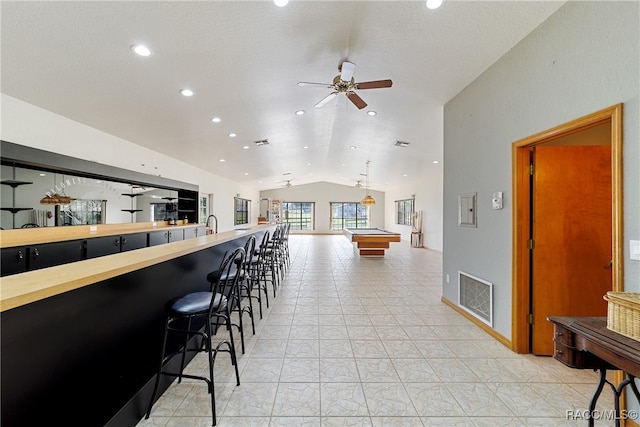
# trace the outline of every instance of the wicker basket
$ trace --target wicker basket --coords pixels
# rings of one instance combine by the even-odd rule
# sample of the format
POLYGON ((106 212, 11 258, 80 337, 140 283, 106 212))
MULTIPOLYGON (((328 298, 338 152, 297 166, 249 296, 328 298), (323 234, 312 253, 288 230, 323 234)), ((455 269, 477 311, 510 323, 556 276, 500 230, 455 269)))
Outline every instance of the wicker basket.
POLYGON ((613 292, 609 291, 604 297, 608 304, 607 328, 624 336, 640 341, 640 293, 618 292, 613 292))

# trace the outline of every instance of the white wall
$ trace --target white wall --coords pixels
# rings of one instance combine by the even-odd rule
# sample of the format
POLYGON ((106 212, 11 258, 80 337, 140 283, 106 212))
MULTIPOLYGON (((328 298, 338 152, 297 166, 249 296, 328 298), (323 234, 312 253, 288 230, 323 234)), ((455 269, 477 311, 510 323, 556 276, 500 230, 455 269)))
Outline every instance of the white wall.
POLYGON ((395 201, 408 199, 415 195, 415 210, 423 210, 422 218, 423 246, 438 251, 442 251, 443 239, 443 204, 443 180, 442 167, 438 165, 425 165, 424 169, 419 172, 419 179, 405 184, 402 189, 395 189, 386 192, 386 203, 385 216, 386 220, 385 229, 396 232, 401 233, 403 240, 409 241, 412 228, 408 226, 395 224, 396 218, 395 201))
POLYGON ((450 301, 457 302, 457 287, 454 279, 459 269, 494 283, 494 324, 497 332, 511 339, 512 259, 511 145, 515 141, 618 103, 624 103, 624 229, 625 251, 624 260, 625 290, 640 292, 640 261, 629 260, 629 239, 640 239, 640 175, 639 40, 640 4, 636 2, 568 2, 445 106, 444 135, 444 274, 451 274, 451 283, 443 283, 443 295, 450 301), (468 192, 478 192, 478 228, 457 227, 457 195, 468 192), (496 191, 504 191, 504 210, 491 210, 491 194, 496 191))
MULTIPOLYGON (((286 187, 276 189, 260 191, 260 198, 270 198, 284 202, 315 202, 315 228, 314 233, 333 233, 330 229, 330 202, 357 202, 363 199, 365 195, 365 189, 352 186, 348 186, 324 182, 312 183, 314 184, 294 185, 288 188, 286 187)), ((376 204, 370 208, 370 227, 385 228, 385 193, 369 189, 369 193, 376 200, 376 204)))
POLYGON ((257 224, 259 200, 259 193, 257 189, 244 186, 130 142, 79 123, 1 93, 0 138, 6 141, 82 159, 153 175, 160 175, 167 178, 198 185, 201 193, 214 193, 213 213, 219 218, 219 231, 233 229, 234 197, 237 193, 243 198, 251 200, 251 224, 257 224))

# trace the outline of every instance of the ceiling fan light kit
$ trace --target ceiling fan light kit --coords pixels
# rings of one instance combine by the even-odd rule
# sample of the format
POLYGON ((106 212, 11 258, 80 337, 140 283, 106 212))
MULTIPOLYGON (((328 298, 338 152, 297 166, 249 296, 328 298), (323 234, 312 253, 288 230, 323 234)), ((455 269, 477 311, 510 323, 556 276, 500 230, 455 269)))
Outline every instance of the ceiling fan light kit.
POLYGON ((334 90, 315 105, 315 108, 319 108, 325 105, 335 98, 339 93, 344 93, 351 102, 359 109, 365 108, 368 104, 354 91, 359 90, 381 88, 387 88, 392 86, 392 80, 388 79, 364 82, 355 82, 353 75, 355 64, 347 61, 343 61, 338 68, 340 74, 335 76, 331 84, 323 83, 299 82, 298 86, 322 86, 334 90))

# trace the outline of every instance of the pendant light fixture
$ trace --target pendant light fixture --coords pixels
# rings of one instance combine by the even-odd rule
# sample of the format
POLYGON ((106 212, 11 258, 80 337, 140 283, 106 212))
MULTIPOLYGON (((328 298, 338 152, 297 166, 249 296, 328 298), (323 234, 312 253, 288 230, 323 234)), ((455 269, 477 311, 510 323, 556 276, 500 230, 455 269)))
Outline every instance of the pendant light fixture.
POLYGON ((370 195, 369 194, 369 186, 368 182, 369 174, 369 165, 370 161, 367 161, 366 164, 365 188, 366 194, 362 201, 360 203, 364 205, 367 206, 375 205, 375 199, 370 195))
MULTIPOLYGON (((54 194, 48 193, 40 200, 40 204, 47 205, 67 205, 71 203, 72 199, 64 194, 64 187, 62 187, 62 194, 60 195, 54 192, 54 194)), ((56 186, 56 181, 55 183, 56 177, 54 172, 54 189, 56 186)), ((64 181, 64 174, 63 176, 63 183, 64 181)))

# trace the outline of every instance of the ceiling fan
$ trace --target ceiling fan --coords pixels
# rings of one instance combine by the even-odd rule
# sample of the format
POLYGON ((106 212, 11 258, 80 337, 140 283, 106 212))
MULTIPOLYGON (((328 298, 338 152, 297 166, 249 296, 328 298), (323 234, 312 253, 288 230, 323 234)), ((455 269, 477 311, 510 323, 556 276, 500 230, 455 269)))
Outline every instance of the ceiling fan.
MULTIPOLYGON (((362 180, 357 180, 355 186, 357 188, 370 188, 370 186, 362 184, 362 180)), ((365 176, 367 175, 365 174, 360 174, 365 176)))
POLYGON ((389 79, 364 82, 355 82, 353 76, 355 64, 347 61, 343 61, 338 68, 340 74, 336 76, 331 84, 323 83, 299 82, 298 86, 322 86, 335 90, 315 105, 316 108, 324 106, 339 94, 344 93, 351 102, 359 109, 365 108, 368 104, 354 91, 358 90, 392 87, 392 80, 389 79))

